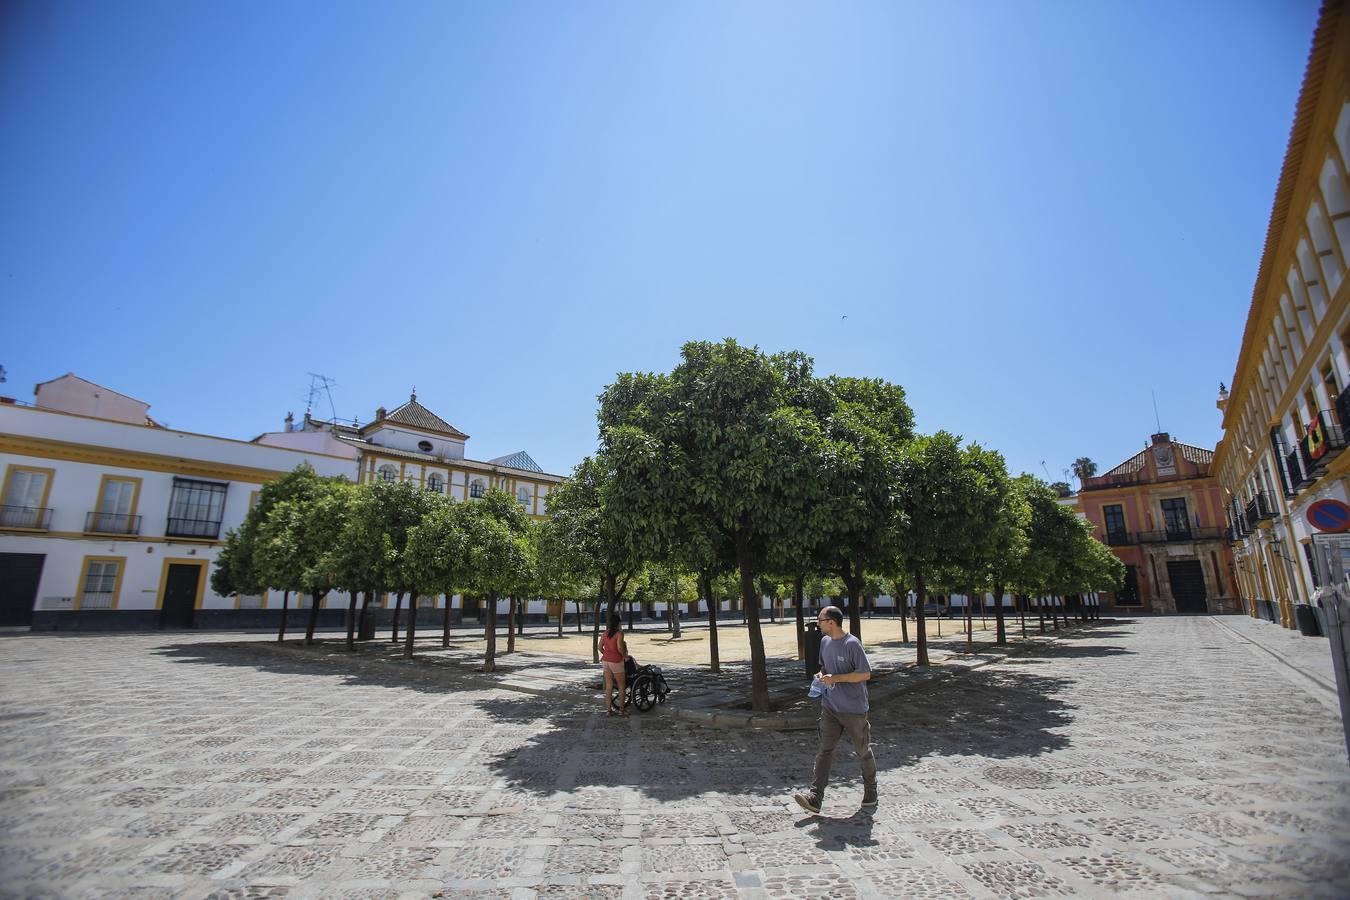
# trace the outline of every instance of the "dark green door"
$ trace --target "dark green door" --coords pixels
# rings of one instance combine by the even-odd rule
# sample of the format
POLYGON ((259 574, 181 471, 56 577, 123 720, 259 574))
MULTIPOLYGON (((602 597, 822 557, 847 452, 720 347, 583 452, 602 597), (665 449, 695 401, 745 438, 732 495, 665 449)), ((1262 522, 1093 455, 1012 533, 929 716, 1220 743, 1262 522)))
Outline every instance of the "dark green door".
POLYGON ((192 628, 201 567, 194 565, 170 564, 161 609, 160 624, 162 628, 192 628))
POLYGON ((1167 562, 1168 575, 1177 613, 1207 613, 1206 591, 1202 566, 1199 560, 1182 560, 1167 562))
POLYGON ((45 554, 0 553, 0 626, 30 626, 45 558, 45 554))

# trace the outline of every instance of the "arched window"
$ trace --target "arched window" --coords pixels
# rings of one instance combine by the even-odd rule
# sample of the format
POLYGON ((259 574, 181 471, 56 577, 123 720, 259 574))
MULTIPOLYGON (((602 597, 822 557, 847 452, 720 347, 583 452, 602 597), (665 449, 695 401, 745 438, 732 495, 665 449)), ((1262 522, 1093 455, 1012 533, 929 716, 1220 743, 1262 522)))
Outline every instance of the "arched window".
POLYGON ((438 473, 433 473, 427 477, 426 488, 440 494, 443 490, 443 481, 441 477, 438 473))
POLYGON ((483 479, 473 479, 470 484, 469 489, 469 496, 472 498, 481 498, 485 496, 486 492, 486 487, 483 479))
POLYGON ((394 483, 397 479, 397 469, 391 464, 386 464, 379 467, 378 470, 379 479, 387 483, 394 483))

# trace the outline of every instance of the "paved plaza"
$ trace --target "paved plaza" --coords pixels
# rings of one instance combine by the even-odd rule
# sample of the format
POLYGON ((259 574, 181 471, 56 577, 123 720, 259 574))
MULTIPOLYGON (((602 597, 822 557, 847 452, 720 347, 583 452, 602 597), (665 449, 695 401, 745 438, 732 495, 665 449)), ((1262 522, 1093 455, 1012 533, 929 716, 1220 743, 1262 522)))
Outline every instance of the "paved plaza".
POLYGON ((1350 770, 1325 662, 1326 644, 1245 619, 1200 617, 1104 622, 890 699, 872 710, 882 807, 871 819, 859 814, 858 763, 844 750, 821 818, 806 817, 789 798, 808 779, 816 742, 812 732, 710 727, 666 716, 612 719, 568 693, 556 698, 482 687, 482 676, 393 664, 346 674, 330 660, 239 645, 241 635, 22 635, 1 637, 0 894, 24 897, 735 897, 1350 896, 1350 770), (1292 668, 1250 641, 1294 641, 1292 668))

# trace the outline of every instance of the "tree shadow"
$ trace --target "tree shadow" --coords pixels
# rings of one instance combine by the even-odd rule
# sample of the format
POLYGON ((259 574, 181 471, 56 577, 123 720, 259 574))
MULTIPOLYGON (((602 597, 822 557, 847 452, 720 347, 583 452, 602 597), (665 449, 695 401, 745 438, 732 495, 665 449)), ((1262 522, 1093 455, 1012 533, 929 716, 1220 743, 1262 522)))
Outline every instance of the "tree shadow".
MULTIPOLYGON (((344 684, 385 687, 424 693, 443 699, 447 693, 462 692, 468 700, 463 714, 514 727, 525 737, 508 749, 485 750, 480 763, 520 794, 544 798, 556 792, 625 787, 655 801, 688 801, 708 792, 742 796, 747 806, 779 803, 789 790, 809 776, 816 749, 816 731, 770 731, 740 728, 724 729, 634 711, 629 718, 606 717, 600 698, 587 702, 568 692, 549 695, 510 694, 492 690, 479 674, 472 683, 456 682, 451 673, 351 654, 349 668, 338 667, 332 659, 257 648, 256 642, 166 643, 154 651, 177 662, 291 675, 339 676, 344 684)), ((1073 723, 1075 681, 1065 677, 991 667, 973 670, 875 705, 871 714, 874 753, 879 772, 901 771, 926 758, 976 756, 1035 765, 1034 758, 1069 747, 1067 727, 1073 723)), ((844 819, 819 818, 812 826, 822 847, 870 841, 870 824, 855 816, 844 819)), ((1075 646, 1047 646, 1045 657, 1099 656, 1124 650, 1075 646)), ((837 757, 835 778, 857 778, 849 742, 843 741, 837 757)))
MULTIPOLYGON (((598 703, 588 707, 557 703, 545 697, 515 698, 486 697, 474 701, 475 708, 492 721, 534 724, 539 730, 511 751, 485 760, 487 767, 516 790, 542 795, 557 790, 624 787, 660 801, 685 801, 710 791, 776 799, 808 775, 815 755, 815 731, 776 732, 745 729, 720 729, 661 718, 608 719, 598 703), (626 752, 635 741, 641 752, 634 765, 626 752)), ((1074 706, 1066 698, 1073 685, 1069 679, 1030 673, 975 670, 947 683, 943 690, 916 692, 872 710, 873 749, 879 771, 902 770, 927 757, 972 755, 1003 760, 1037 757, 1069 746, 1070 738, 1062 732, 1072 723, 1074 706)), ((821 844, 870 841, 870 823, 855 817, 818 821, 821 844)), ((837 756, 838 775, 848 776, 850 749, 845 740, 837 756)))

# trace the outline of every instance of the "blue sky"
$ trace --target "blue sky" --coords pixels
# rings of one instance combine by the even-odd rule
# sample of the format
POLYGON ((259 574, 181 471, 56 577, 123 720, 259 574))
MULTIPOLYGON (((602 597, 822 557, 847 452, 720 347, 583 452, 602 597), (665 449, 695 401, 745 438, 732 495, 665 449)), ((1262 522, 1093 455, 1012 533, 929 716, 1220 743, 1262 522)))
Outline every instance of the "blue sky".
POLYGON ((1153 390, 1164 430, 1207 447, 1220 437, 1216 387, 1231 377, 1316 14, 1316 2, 483 4, 462 2, 86 3, 8 2, 0 16, 0 288, 7 327, 0 332, 1 393, 29 400, 34 383, 71 371, 152 403, 152 414, 176 428, 248 438, 303 410, 311 370, 334 377, 337 414, 368 421, 377 405, 397 406, 415 384, 421 401, 468 433, 478 459, 527 448, 548 471, 565 472, 595 446, 595 398, 617 371, 670 369, 684 340, 732 337, 771 350, 802 349, 822 372, 885 377, 906 387, 922 431, 945 428, 1003 451, 1014 471, 1058 474, 1083 454, 1107 468, 1138 451, 1154 429, 1153 390))

